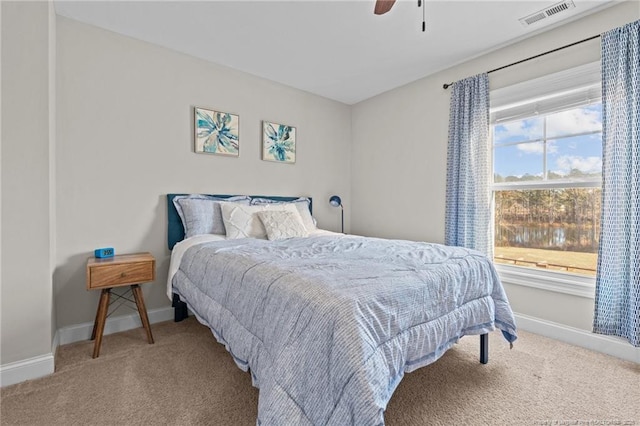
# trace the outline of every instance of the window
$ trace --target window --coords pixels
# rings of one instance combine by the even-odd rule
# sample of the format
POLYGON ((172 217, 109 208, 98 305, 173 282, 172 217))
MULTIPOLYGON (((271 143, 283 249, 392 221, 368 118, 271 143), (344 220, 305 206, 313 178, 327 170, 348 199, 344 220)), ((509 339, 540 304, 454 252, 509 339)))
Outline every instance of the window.
MULTIPOLYGON (((579 88, 564 87, 560 90, 495 108, 492 99, 492 125, 495 217, 494 252, 496 263, 595 276, 600 225, 602 153, 602 108, 597 83, 582 84, 579 88)), ((540 81, 529 83, 529 91, 535 91, 535 86, 548 88, 548 78, 543 86, 540 81)), ((576 81, 571 78, 565 78, 569 86, 576 81)))

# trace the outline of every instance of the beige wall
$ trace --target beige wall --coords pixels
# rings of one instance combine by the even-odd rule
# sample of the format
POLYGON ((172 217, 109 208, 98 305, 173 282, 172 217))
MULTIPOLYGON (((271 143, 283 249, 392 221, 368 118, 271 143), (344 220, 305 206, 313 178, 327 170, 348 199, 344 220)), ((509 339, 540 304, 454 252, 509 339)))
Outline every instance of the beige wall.
POLYGON ((172 192, 194 192, 311 196, 314 200, 314 213, 321 227, 339 231, 339 210, 329 206, 328 197, 335 193, 350 201, 350 154, 351 118, 349 106, 124 36, 59 17, 57 31, 58 92, 57 115, 57 266, 54 276, 56 289, 58 328, 94 320, 98 293, 85 291, 85 261, 95 247, 114 246, 117 253, 151 251, 157 258, 157 279, 155 284, 143 286, 148 309, 168 306, 165 288, 170 253, 166 241, 166 194, 172 192), (240 114, 240 157, 236 158, 193 153, 193 106, 200 106, 240 114), (297 162, 293 165, 261 161, 261 120, 269 120, 297 126, 297 162))
POLYGON ((3 2, 1 3, 2 53, 2 157, 1 161, 2 207, 1 266, 2 284, 0 346, 0 363, 5 364, 51 353, 52 338, 52 284, 51 263, 53 230, 50 222, 51 190, 51 167, 53 160, 51 129, 51 106, 53 93, 50 88, 51 56, 49 41, 50 36, 55 34, 55 27, 51 27, 52 5, 46 2, 3 2))
MULTIPOLYGON (((442 88, 443 83, 447 83, 480 73, 598 34, 640 18, 639 2, 631 1, 620 4, 552 30, 359 103, 352 108, 352 188, 351 231, 357 234, 439 242, 444 242, 444 223, 448 119, 450 92, 442 88)), ((520 288, 505 283, 514 311, 587 330, 591 328, 593 299, 520 288)), ((568 49, 490 74, 490 87, 494 89, 597 60, 600 56, 600 43, 597 39, 568 49)))

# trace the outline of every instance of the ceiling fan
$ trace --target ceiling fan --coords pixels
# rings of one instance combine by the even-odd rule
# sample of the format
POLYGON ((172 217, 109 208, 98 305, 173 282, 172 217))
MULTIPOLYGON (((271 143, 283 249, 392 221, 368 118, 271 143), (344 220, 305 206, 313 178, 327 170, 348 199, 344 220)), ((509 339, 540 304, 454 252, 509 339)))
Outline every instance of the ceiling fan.
MULTIPOLYGON (((376 0, 374 10, 374 14, 378 15, 382 15, 390 11, 396 1, 397 0, 376 0)), ((425 9, 423 0, 419 0, 417 1, 419 9, 421 6, 423 14, 422 30, 424 33, 426 29, 425 16, 425 9)))
POLYGON ((385 14, 386 13, 391 9, 394 4, 396 0, 377 0, 375 4, 374 13, 374 14, 379 15, 385 14))

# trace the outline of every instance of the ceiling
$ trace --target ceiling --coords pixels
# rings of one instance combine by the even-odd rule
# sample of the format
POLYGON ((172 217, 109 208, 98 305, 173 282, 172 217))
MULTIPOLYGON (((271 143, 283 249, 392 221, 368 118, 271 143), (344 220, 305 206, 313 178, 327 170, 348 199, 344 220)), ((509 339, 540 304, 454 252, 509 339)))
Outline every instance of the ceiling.
POLYGON ((439 1, 426 0, 426 33, 421 31, 422 13, 414 0, 398 0, 389 13, 379 16, 373 14, 375 0, 205 1, 82 1, 53 0, 57 14, 198 57, 213 62, 348 104, 353 104, 519 40, 558 26, 566 22, 615 4, 613 0, 574 0, 575 7, 526 27, 517 20, 559 2, 558 0, 466 1, 451 0, 439 1))

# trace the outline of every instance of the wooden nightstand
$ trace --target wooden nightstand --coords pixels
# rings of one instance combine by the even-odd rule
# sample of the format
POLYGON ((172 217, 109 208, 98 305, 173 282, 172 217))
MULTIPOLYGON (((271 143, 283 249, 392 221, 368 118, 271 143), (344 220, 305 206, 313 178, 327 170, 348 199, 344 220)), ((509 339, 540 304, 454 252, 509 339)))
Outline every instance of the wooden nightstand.
MULTIPOLYGON (((98 358, 105 324, 109 309, 111 289, 115 287, 130 286, 133 294, 141 321, 146 331, 149 344, 154 343, 143 297, 144 296, 138 284, 155 280, 155 258, 149 253, 117 255, 111 258, 102 259, 96 258, 89 258, 87 262, 87 290, 102 289, 92 333, 91 340, 95 340, 93 358, 98 358)), ((113 293, 119 297, 124 297, 113 293)))

